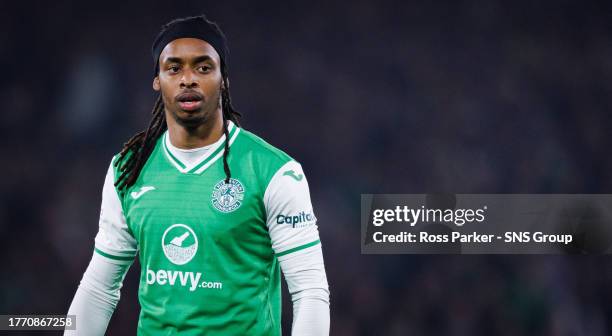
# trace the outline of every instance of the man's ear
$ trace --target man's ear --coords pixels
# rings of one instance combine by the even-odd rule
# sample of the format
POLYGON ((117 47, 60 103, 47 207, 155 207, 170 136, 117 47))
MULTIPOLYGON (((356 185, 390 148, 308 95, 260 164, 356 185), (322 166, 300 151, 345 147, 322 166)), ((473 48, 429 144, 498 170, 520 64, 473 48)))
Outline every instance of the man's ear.
POLYGON ((159 78, 157 75, 153 80, 152 86, 154 90, 159 92, 161 90, 160 81, 159 83, 159 78))
POLYGON ((229 87, 229 78, 225 79, 223 79, 221 85, 222 83, 221 87, 222 91, 224 89, 228 89, 229 87))

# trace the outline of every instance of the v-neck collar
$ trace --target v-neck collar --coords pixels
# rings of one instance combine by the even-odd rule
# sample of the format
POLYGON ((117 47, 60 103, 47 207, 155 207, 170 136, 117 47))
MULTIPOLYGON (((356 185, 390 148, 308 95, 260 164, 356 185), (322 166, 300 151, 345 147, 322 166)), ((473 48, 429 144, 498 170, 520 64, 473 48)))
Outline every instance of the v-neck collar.
MULTIPOLYGON (((225 144, 226 138, 224 133, 219 140, 213 144, 211 146, 202 156, 202 157, 190 164, 180 160, 172 154, 167 145, 168 137, 168 130, 163 135, 162 144, 165 156, 168 160, 179 172, 187 174, 200 174, 222 156, 225 150, 225 144)), ((235 125, 232 121, 228 121, 229 146, 231 146, 241 129, 235 125)))

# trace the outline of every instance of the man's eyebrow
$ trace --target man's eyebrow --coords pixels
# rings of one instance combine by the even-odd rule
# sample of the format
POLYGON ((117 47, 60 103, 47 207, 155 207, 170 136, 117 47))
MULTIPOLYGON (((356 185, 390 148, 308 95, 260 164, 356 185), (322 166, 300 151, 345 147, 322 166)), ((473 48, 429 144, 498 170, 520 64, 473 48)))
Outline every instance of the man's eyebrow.
POLYGON ((164 61, 164 63, 183 63, 183 60, 181 58, 177 57, 167 57, 164 61))
POLYGON ((202 55, 194 58, 194 63, 199 63, 207 61, 213 61, 212 57, 211 57, 208 55, 202 55))

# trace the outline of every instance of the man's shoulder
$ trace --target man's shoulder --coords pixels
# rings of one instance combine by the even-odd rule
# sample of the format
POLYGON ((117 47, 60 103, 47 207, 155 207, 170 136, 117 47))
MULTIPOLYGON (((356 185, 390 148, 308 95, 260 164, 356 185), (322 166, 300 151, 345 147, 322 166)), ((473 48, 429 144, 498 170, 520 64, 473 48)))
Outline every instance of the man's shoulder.
POLYGON ((292 162, 299 165, 296 160, 282 150, 272 145, 257 135, 251 132, 245 130, 241 130, 241 142, 240 149, 238 154, 243 158, 248 160, 244 162, 249 169, 255 172, 265 190, 273 177, 281 168, 292 162))
MULTIPOLYGON (((129 149, 124 148, 120 151, 115 153, 111 160, 111 164, 113 165, 115 173, 116 173, 122 170, 121 168, 128 162, 131 157, 135 155, 138 150, 133 148, 129 149)), ((154 155, 159 149, 162 145, 163 141, 163 135, 159 135, 154 141, 155 143, 151 152, 148 157, 147 162, 148 162, 156 155, 154 155)))
POLYGON ((274 146, 259 136, 251 132, 241 128, 242 141, 243 145, 243 149, 249 152, 258 157, 265 158, 273 162, 281 164, 294 160, 292 157, 282 150, 274 146))

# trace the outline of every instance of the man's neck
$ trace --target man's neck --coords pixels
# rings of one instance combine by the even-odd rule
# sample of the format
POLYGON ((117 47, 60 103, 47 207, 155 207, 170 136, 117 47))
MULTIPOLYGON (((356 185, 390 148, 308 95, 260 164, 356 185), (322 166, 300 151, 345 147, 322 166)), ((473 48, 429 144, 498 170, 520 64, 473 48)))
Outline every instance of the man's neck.
POLYGON ((167 118, 166 120, 168 128, 168 132, 171 144, 176 147, 182 149, 190 149, 202 147, 215 143, 223 134, 223 121, 221 117, 218 117, 210 120, 193 128, 188 128, 176 122, 176 120, 167 118))

